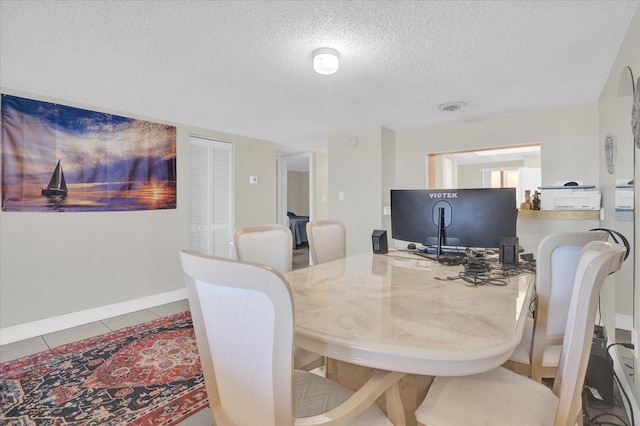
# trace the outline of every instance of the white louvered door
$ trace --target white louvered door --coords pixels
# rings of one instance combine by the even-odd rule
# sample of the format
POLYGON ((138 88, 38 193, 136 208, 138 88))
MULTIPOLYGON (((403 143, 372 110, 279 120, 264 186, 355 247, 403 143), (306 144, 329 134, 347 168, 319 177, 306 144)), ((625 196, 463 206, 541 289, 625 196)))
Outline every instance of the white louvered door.
POLYGON ((188 224, 189 249, 205 254, 223 257, 230 257, 230 242, 232 226, 231 219, 231 205, 232 143, 218 141, 190 135, 189 144, 189 201, 188 224))

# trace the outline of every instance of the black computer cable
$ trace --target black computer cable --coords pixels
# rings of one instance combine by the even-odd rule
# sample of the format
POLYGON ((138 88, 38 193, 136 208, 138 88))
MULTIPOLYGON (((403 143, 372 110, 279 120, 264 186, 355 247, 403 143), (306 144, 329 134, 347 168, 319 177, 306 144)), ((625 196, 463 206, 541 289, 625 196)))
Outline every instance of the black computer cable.
POLYGON ((466 272, 460 272, 459 276, 466 282, 474 285, 475 286, 482 285, 507 286, 507 280, 503 278, 495 276, 489 272, 475 273, 471 273, 464 271, 466 272))
POLYGON ((588 417, 589 425, 594 426, 628 426, 628 425, 624 418, 616 414, 603 412, 590 417, 588 417), (604 417, 612 417, 620 421, 622 423, 616 423, 608 421, 601 421, 600 419, 604 417))
POLYGON ((456 276, 449 276, 445 278, 433 277, 438 280, 445 281, 452 281, 460 279, 474 286, 490 285, 501 286, 507 286, 507 281, 503 279, 494 277, 489 273, 469 273, 462 271, 456 276))
POLYGON ((464 262, 465 257, 461 255, 441 255, 437 257, 437 262, 443 265, 448 266, 457 266, 463 264, 464 262))
POLYGON ((523 273, 527 273, 536 274, 536 266, 535 261, 532 262, 526 261, 524 262, 520 262, 516 265, 506 266, 495 263, 496 264, 492 263, 492 270, 497 271, 502 271, 505 276, 515 276, 519 275, 523 273))

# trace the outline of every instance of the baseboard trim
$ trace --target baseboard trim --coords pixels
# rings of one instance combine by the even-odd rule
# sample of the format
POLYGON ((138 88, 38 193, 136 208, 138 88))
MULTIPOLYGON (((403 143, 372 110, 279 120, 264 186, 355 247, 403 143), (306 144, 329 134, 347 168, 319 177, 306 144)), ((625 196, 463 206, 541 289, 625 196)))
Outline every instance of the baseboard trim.
POLYGON ((38 336, 117 316, 181 300, 187 299, 187 292, 185 288, 126 301, 71 313, 0 329, 0 346, 38 336))

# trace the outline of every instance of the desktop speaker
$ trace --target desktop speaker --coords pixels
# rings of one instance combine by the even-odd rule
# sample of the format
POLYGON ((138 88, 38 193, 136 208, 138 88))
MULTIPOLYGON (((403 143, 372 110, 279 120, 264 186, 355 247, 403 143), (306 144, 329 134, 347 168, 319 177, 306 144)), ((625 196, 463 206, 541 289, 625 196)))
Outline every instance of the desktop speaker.
POLYGON ((518 266, 519 248, 519 242, 517 237, 500 237, 499 257, 499 261, 502 265, 513 266, 518 266))
POLYGON ((372 239, 373 253, 384 254, 388 253, 387 234, 386 230, 374 230, 372 234, 372 239))

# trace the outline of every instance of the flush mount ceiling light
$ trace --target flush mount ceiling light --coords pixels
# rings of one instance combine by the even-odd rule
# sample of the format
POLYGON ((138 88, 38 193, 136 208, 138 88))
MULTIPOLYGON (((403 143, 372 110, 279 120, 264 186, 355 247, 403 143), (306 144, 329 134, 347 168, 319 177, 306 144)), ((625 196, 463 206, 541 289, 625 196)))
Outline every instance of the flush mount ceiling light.
POLYGON ((463 107, 467 105, 463 102, 456 101, 454 102, 450 102, 444 103, 438 106, 438 109, 442 112, 456 112, 463 108, 463 107))
POLYGON ((313 67, 316 72, 323 75, 327 75, 334 74, 339 68, 339 54, 337 50, 330 48, 318 48, 313 53, 313 67))

